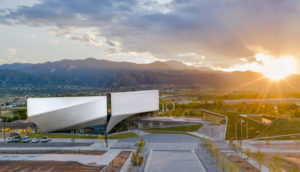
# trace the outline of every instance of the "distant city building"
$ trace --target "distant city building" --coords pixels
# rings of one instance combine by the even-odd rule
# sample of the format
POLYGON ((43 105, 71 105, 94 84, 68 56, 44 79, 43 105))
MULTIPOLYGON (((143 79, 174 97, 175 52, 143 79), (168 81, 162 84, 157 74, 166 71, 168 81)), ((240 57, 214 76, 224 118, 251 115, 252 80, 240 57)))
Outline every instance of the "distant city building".
POLYGON ((29 120, 33 122, 44 132, 68 132, 91 133, 100 133, 109 132, 119 123, 127 118, 136 114, 142 114, 151 113, 159 110, 159 90, 148 90, 146 91, 123 92, 111 93, 106 96, 75 97, 66 97, 44 98, 29 98, 27 101, 27 107, 29 120))
POLYGON ((16 104, 12 102, 10 103, 9 103, 8 107, 15 107, 16 105, 16 104))

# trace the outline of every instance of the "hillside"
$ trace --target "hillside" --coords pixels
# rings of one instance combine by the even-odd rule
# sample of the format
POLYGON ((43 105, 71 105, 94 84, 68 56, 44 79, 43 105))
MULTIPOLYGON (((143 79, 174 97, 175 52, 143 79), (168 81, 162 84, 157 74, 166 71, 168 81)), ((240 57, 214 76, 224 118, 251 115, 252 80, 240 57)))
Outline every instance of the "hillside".
POLYGON ((262 90, 267 87, 272 90, 278 89, 278 85, 283 90, 300 89, 300 75, 295 75, 291 76, 284 82, 271 82, 267 79, 263 78, 262 74, 248 71, 244 72, 228 72, 214 71, 209 69, 192 67, 176 61, 156 62, 148 64, 138 64, 126 62, 115 62, 104 60, 100 60, 89 58, 81 60, 65 60, 35 64, 24 64, 20 63, 0 65, 1 74, 0 81, 0 86, 5 88, 9 87, 21 87, 28 85, 35 87, 43 85, 46 86, 56 85, 69 86, 84 86, 94 88, 170 88, 188 88, 212 89, 235 90, 241 89, 250 90, 262 90), (290 85, 297 86, 295 89, 290 85))

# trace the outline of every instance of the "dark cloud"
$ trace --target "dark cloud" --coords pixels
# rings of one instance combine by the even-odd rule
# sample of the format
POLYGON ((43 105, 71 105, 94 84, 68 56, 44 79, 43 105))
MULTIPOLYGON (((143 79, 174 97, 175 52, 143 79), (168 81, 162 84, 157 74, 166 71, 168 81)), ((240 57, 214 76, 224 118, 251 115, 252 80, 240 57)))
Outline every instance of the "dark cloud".
POLYGON ((223 65, 231 64, 241 57, 248 56, 252 56, 258 49, 267 50, 274 54, 288 54, 299 56, 298 46, 300 45, 300 0, 231 0, 223 1, 219 0, 215 1, 207 0, 200 1, 194 0, 175 0, 170 3, 161 3, 154 1, 143 3, 143 1, 127 0, 120 0, 116 1, 106 0, 101 1, 97 0, 74 0, 70 1, 66 0, 43 0, 42 2, 31 7, 20 7, 15 11, 10 11, 10 13, 0 17, 0 22, 8 24, 23 24, 35 26, 81 27, 97 27, 108 40, 114 40, 120 42, 123 50, 138 51, 145 51, 150 52, 161 58, 169 58, 178 54, 194 52, 200 55, 205 55, 208 60, 212 60, 214 64, 223 65))

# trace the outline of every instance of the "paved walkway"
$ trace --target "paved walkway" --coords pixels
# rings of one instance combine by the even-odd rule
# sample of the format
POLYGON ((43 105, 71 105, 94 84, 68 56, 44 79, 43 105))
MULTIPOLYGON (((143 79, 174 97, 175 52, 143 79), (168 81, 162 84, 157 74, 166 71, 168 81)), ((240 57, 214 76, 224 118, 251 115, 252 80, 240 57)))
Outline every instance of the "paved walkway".
POLYGON ((145 172, 185 172, 183 171, 190 172, 206 172, 206 171, 202 164, 199 160, 195 153, 191 150, 152 150, 149 155, 149 158, 146 165, 145 172))
POLYGON ((72 143, 68 142, 64 142, 67 145, 63 146, 62 147, 63 142, 52 143, 53 142, 46 143, 42 143, 35 145, 35 144, 36 143, 19 143, 21 144, 10 143, 12 144, 8 147, 1 147, 0 145, 0 150, 107 150, 111 147, 116 143, 119 141, 117 140, 109 140, 108 143, 108 147, 107 149, 104 142, 103 144, 97 143, 85 144, 76 146, 76 142, 73 146, 67 146, 72 143), (30 145, 34 145, 36 146, 32 146, 30 145), (40 145, 42 146, 37 146, 40 145))
POLYGON ((225 137, 226 125, 213 125, 204 123, 202 127, 194 133, 198 133, 204 136, 208 137, 212 140, 224 140, 225 137))
POLYGON ((110 161, 111 161, 122 151, 120 150, 109 150, 103 155, 91 155, 71 154, 1 154, 0 156, 0 160, 21 161, 75 161, 82 164, 89 165, 108 165, 110 161))

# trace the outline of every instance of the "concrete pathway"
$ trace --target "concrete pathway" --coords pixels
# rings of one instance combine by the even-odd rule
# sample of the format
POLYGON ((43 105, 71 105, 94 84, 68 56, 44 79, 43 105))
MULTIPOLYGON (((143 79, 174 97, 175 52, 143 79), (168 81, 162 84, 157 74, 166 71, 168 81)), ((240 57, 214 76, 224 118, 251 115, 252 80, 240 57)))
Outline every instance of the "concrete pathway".
MULTIPOLYGON (((22 144, 15 145, 17 146, 15 147, 13 147, 13 142, 11 147, 0 147, 0 150, 107 150, 111 148, 114 144, 118 142, 118 140, 109 140, 108 143, 108 148, 106 148, 105 141, 103 144, 97 143, 90 144, 89 146, 63 146, 59 147, 59 144, 60 146, 62 142, 59 142, 58 146, 53 145, 53 143, 50 144, 52 145, 48 147, 46 142, 42 147, 33 146, 35 147, 27 147, 29 146, 23 147, 22 144)), ((25 144, 35 144, 33 143, 22 143, 25 144)))
POLYGON ((206 171, 202 164, 196 155, 192 150, 151 150, 145 169, 145 172, 182 172, 186 171, 191 172, 206 172, 206 171))
POLYGON ((70 154, 1 154, 0 156, 0 160, 21 161, 75 161, 82 164, 89 165, 108 165, 110 161, 111 161, 122 151, 120 150, 109 150, 103 155, 90 155, 70 154))

